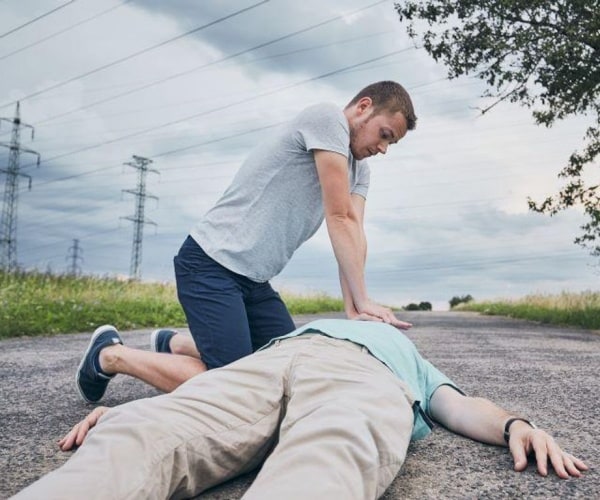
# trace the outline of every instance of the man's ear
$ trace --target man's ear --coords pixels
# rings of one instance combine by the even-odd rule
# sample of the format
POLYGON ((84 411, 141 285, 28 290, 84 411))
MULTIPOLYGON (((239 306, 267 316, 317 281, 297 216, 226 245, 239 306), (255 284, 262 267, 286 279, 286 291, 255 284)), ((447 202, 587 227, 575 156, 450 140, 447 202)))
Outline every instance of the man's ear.
POLYGON ((370 110, 373 104, 372 99, 368 96, 361 98, 356 104, 356 109, 359 115, 360 115, 370 110))

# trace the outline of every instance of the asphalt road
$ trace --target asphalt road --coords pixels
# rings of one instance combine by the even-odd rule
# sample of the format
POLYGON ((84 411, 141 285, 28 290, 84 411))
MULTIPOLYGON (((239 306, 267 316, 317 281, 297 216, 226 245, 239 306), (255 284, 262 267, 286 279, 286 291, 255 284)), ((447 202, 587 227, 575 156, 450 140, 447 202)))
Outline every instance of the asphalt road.
MULTIPOLYGON (((555 436, 560 445, 587 461, 591 469, 582 479, 560 480, 554 475, 545 478, 538 475, 532 465, 523 473, 513 473, 511 459, 506 449, 473 442, 438 428, 427 439, 411 444, 404 467, 385 495, 383 499, 526 498, 600 498, 600 477, 598 466, 600 452, 600 333, 466 313, 421 312, 405 314, 401 317, 415 324, 408 334, 425 356, 455 381, 469 395, 484 396, 517 413, 529 417, 555 436)), ((74 376, 81 354, 87 345, 89 334, 71 334, 49 337, 23 338, 0 341, 0 498, 8 497, 68 459, 70 454, 59 451, 54 442, 92 408, 81 400, 74 386, 74 376)), ((114 405, 158 393, 136 380, 119 375, 108 389, 105 404, 114 405)), ((239 499, 254 477, 249 474, 198 496, 201 500, 239 499)), ((147 348, 149 330, 124 332, 126 345, 147 348)), ((314 318, 310 316, 295 317, 298 325, 314 318)))

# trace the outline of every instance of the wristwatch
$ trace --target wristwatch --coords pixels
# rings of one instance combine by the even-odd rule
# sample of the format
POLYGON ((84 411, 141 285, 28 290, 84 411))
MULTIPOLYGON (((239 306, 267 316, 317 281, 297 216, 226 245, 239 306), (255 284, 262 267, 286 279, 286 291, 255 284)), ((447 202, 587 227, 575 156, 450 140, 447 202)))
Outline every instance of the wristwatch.
POLYGON ((511 425, 516 421, 522 421, 526 423, 534 429, 537 429, 537 426, 532 422, 526 419, 518 417, 515 417, 508 419, 504 427, 504 431, 503 435, 504 439, 507 444, 509 443, 510 435, 509 430, 511 425))

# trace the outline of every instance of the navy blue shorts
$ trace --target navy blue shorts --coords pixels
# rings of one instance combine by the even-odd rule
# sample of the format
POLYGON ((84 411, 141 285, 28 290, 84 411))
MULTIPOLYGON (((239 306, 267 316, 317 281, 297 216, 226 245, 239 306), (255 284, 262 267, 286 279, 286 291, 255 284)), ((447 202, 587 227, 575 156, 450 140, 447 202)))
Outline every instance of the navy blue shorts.
POLYGON ((230 363, 257 350, 273 338, 286 334, 295 329, 291 316, 279 295, 268 283, 257 283, 244 276, 235 273, 220 265, 205 253, 192 237, 188 236, 174 260, 178 297, 184 311, 192 336, 204 362, 210 370, 230 363))

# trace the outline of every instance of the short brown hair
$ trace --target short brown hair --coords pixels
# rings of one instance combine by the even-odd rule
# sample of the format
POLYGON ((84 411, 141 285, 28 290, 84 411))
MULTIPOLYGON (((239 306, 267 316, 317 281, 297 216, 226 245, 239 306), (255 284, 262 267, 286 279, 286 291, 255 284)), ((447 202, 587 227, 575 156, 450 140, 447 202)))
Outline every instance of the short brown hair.
POLYGON ((417 117, 416 117, 411 99, 407 91, 399 83, 392 81, 381 81, 369 85, 361 90, 350 102, 346 107, 347 108, 355 104, 361 99, 365 97, 371 98, 376 113, 380 113, 384 110, 392 114, 401 112, 406 120, 408 130, 413 130, 416 126, 417 117))

